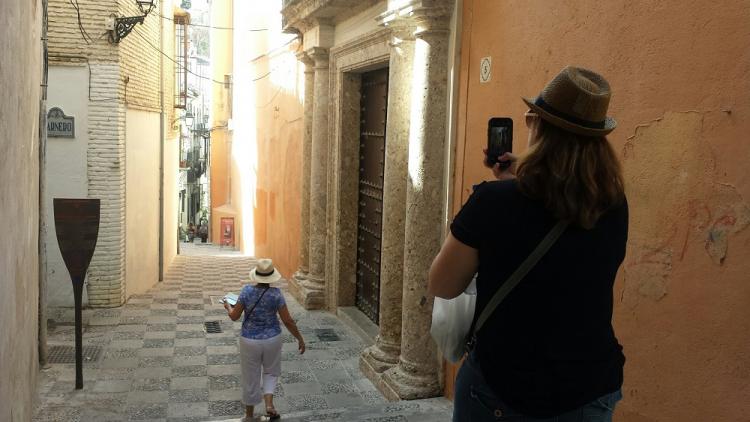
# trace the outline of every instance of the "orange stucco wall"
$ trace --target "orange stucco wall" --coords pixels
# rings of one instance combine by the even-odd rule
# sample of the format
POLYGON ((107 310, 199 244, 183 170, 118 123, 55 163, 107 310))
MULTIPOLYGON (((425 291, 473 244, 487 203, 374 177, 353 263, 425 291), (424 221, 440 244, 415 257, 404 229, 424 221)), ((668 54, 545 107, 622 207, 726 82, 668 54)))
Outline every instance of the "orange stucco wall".
POLYGON ((699 1, 524 1, 464 0, 453 206, 456 210, 466 199, 472 184, 491 176, 480 164, 488 120, 492 116, 512 116, 516 122, 515 151, 524 152, 527 134, 522 117, 525 108, 520 96, 533 96, 567 63, 592 68, 606 75, 614 90, 610 111, 620 124, 609 138, 623 161, 631 213, 628 253, 616 285, 615 327, 627 357, 623 400, 617 410, 617 421, 746 421, 750 406, 750 262, 746 258, 750 249, 750 174, 746 169, 750 158, 750 24, 750 8, 746 1, 730 0, 719 3, 699 1), (491 82, 480 84, 480 58, 492 56, 491 82))
MULTIPOLYGON (((284 276, 290 278, 299 266, 300 219, 301 199, 303 111, 302 98, 304 79, 295 59, 286 61, 283 57, 258 60, 255 67, 274 69, 278 77, 267 78, 256 85, 257 133, 257 179, 254 215, 256 256, 271 257, 284 276), (262 63, 270 61, 277 63, 262 63)), ((294 57, 292 51, 283 53, 294 57)))
POLYGON ((212 212, 210 225, 211 227, 210 239, 212 243, 219 244, 221 240, 220 229, 220 220, 221 216, 216 212, 216 208, 226 203, 228 197, 227 194, 227 152, 226 131, 221 129, 212 131, 210 154, 211 159, 210 176, 210 195, 212 212))

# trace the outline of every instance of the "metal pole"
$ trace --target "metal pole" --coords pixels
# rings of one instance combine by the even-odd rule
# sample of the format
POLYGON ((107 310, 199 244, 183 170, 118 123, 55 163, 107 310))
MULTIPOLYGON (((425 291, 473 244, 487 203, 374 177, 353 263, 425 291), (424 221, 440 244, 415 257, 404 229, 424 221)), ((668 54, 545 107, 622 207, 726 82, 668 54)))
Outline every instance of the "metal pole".
POLYGON ((82 364, 83 360, 82 355, 82 302, 83 280, 73 280, 75 313, 75 342, 76 364, 76 375, 75 388, 79 390, 83 388, 83 379, 82 364))

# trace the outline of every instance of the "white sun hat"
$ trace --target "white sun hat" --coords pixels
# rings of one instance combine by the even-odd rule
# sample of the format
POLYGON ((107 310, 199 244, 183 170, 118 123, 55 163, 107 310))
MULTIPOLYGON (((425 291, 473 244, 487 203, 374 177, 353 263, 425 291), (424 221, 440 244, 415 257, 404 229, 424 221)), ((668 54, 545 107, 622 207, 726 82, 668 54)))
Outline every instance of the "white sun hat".
POLYGON ((272 260, 263 258, 265 259, 259 259, 256 268, 252 269, 249 274, 249 280, 251 284, 256 284, 260 283, 271 284, 279 282, 283 276, 275 269, 272 260))

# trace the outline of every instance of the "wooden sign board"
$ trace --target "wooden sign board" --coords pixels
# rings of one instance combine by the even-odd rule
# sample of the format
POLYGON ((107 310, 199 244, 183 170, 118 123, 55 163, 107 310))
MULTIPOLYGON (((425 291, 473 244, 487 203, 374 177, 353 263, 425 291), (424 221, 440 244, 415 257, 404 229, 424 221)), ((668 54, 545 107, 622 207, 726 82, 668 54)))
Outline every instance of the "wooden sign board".
POLYGON ((75 310, 76 379, 75 389, 83 389, 82 354, 82 295, 85 276, 96 246, 100 219, 100 199, 71 199, 53 198, 53 204, 56 235, 61 254, 70 274, 73 285, 75 310))

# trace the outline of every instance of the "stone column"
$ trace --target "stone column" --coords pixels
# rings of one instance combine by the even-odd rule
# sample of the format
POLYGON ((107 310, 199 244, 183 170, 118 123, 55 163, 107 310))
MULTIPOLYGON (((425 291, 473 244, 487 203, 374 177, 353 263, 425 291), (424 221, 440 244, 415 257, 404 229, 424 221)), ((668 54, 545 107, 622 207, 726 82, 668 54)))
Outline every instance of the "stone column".
POLYGON ((447 98, 447 78, 449 18, 452 9, 446 5, 451 1, 446 0, 438 6, 416 8, 413 17, 417 26, 412 73, 408 162, 407 171, 406 204, 401 351, 398 365, 386 371, 383 376, 386 395, 390 398, 413 399, 437 396, 441 391, 438 375, 438 361, 435 344, 429 334, 431 320, 432 302, 427 293, 427 276, 432 260, 439 250, 442 238, 445 179, 447 98))
POLYGON ((411 71, 414 49, 413 28, 394 29, 389 68, 389 86, 386 137, 383 210, 379 322, 379 332, 374 345, 364 350, 361 356, 360 365, 363 372, 371 379, 398 363, 401 348, 403 272, 407 166, 409 139, 409 101, 403 101, 411 96, 411 71))
POLYGON ((309 211, 310 216, 309 225, 309 265, 307 277, 299 282, 298 298, 306 309, 317 309, 325 307, 325 289, 326 239, 327 226, 326 221, 327 197, 328 139, 329 84, 328 48, 313 47, 305 52, 314 63, 314 76, 312 126, 312 142, 310 156, 311 169, 309 211))
POLYGON ((298 60, 305 66, 304 71, 305 78, 304 105, 303 123, 304 125, 302 141, 302 160, 303 164, 302 171, 301 193, 302 197, 301 204, 301 220, 300 247, 299 256, 300 262, 298 271, 293 275, 292 282, 298 285, 301 281, 306 279, 308 274, 310 238, 310 190, 311 168, 312 131, 313 113, 314 89, 314 63, 303 51, 297 55, 298 60))

